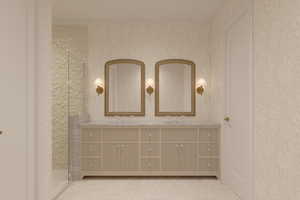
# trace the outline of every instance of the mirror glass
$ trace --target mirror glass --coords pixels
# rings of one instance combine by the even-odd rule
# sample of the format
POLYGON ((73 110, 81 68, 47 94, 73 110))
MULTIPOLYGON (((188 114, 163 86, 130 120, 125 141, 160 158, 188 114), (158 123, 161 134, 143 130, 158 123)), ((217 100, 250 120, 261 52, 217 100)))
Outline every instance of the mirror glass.
POLYGON ((158 87, 156 91, 156 114, 161 116, 166 115, 195 115, 195 65, 193 62, 185 60, 177 60, 173 59, 171 60, 166 60, 158 62, 156 66, 156 84, 158 87))
POLYGON ((118 116, 127 115, 144 115, 145 108, 144 97, 144 89, 145 85, 144 74, 144 63, 136 60, 124 60, 115 60, 107 62, 105 67, 106 81, 106 97, 105 114, 109 116, 110 115, 120 115, 118 116))

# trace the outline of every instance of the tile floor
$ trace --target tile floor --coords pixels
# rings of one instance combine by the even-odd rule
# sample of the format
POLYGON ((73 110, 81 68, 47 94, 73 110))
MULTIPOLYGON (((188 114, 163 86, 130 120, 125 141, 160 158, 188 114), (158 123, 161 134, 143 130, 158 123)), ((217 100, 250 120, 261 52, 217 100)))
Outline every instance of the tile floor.
POLYGON ((218 180, 214 179, 192 178, 103 178, 99 179, 93 178, 95 179, 86 179, 81 181, 73 182, 70 186, 57 200, 239 200, 239 198, 226 186, 222 184, 218 180))

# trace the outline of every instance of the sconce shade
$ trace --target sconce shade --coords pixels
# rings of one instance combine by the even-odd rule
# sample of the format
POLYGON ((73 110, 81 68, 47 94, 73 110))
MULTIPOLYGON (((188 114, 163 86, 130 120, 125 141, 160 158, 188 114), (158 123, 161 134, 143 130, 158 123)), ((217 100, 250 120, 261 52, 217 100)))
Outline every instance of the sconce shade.
POLYGON ((201 78, 197 81, 196 85, 196 89, 197 93, 201 95, 202 96, 207 86, 207 83, 205 79, 201 78))

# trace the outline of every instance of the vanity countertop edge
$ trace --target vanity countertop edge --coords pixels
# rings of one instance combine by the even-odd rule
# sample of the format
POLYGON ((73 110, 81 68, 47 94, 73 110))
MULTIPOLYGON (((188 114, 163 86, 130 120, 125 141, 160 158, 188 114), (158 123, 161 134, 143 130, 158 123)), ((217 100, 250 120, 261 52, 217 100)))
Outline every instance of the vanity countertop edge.
POLYGON ((221 128, 221 125, 216 123, 200 124, 177 124, 108 124, 90 123, 81 123, 80 126, 82 128, 116 128, 120 127, 121 128, 221 128))

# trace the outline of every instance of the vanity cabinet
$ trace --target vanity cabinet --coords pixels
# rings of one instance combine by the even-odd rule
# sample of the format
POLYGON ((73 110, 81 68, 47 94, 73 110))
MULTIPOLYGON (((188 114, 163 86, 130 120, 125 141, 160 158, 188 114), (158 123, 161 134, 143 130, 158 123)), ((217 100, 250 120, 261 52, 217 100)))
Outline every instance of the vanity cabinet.
POLYGON ((81 128, 81 177, 90 176, 219 176, 220 153, 219 142, 219 125, 181 126, 113 126, 101 125, 83 124, 81 128))

